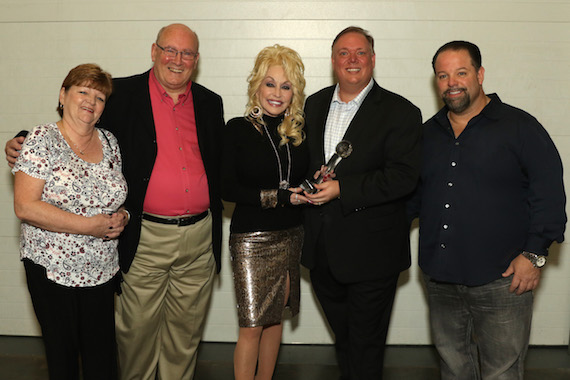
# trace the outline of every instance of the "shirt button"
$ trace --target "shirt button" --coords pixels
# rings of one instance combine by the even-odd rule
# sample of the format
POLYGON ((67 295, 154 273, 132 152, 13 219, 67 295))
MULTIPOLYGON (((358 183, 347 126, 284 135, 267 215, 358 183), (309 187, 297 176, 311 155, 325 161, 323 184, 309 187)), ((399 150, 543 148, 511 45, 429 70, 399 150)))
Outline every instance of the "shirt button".
POLYGON ((444 230, 447 230, 449 226, 446 224, 445 224, 442 226, 444 230))
POLYGON ((458 146, 461 144, 459 142, 455 142, 455 144, 454 145, 458 146))
POLYGON ((443 250, 444 249, 446 248, 446 245, 443 243, 441 243, 440 246, 443 250))
POLYGON ((457 163, 455 162, 451 162, 451 166, 453 167, 457 166, 457 163))
POLYGON ((183 167, 182 170, 186 170, 186 167, 183 167))
POLYGON ((447 209, 451 208, 450 207, 450 204, 448 203, 447 203, 443 206, 447 209))
POLYGON ((182 147, 179 147, 179 150, 182 151, 182 147))
POLYGON ((189 191, 189 189, 185 189, 185 192, 188 193, 189 191))
POLYGON ((447 186, 448 184, 448 187, 452 187, 453 185, 453 183, 452 182, 448 182, 447 186))

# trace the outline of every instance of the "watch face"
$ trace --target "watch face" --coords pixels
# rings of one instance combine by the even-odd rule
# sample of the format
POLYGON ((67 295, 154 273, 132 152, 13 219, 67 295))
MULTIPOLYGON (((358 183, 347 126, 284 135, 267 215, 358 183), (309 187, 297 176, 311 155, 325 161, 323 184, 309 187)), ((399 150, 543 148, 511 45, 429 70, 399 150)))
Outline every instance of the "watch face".
POLYGON ((536 266, 538 267, 542 267, 544 266, 546 262, 546 258, 543 256, 538 256, 536 260, 536 266))

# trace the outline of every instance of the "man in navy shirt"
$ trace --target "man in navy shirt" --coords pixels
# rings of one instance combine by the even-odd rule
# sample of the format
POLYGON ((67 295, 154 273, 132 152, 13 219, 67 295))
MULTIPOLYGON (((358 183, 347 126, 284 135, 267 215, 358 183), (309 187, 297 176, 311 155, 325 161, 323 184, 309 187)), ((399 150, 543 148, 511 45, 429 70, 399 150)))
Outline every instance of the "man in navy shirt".
POLYGON ((552 241, 562 242, 566 219, 561 160, 552 140, 537 120, 526 112, 503 103, 496 94, 485 95, 482 86, 485 72, 478 47, 466 41, 453 41, 441 46, 432 60, 438 91, 446 105, 424 125, 421 180, 416 194, 409 205, 410 215, 420 217, 420 245, 419 262, 425 277, 433 338, 441 358, 441 379, 522 379, 524 361, 530 333, 533 297, 532 290, 536 288, 552 241))

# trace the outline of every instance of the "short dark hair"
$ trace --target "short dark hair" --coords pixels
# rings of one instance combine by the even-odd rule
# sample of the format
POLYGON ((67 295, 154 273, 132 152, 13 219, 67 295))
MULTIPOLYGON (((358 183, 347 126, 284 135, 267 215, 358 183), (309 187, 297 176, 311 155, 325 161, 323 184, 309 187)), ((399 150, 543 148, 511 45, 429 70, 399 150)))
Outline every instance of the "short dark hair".
MULTIPOLYGON (((70 71, 64 80, 61 87, 68 91, 71 86, 83 86, 95 89, 102 92, 107 98, 112 94, 112 80, 111 75, 103 70, 98 65, 89 63, 80 65, 77 66, 70 71)), ((63 117, 63 111, 59 103, 57 110, 60 116, 63 117)))
POLYGON ((455 40, 457 41, 452 41, 445 44, 439 48, 433 57, 432 62, 432 67, 435 74, 435 64, 436 60, 440 53, 450 50, 457 51, 461 50, 465 50, 469 53, 471 60, 472 65, 475 67, 476 71, 478 71, 482 64, 482 59, 480 50, 477 45, 467 41, 455 40))
POLYGON ((367 40, 370 46, 372 54, 376 54, 374 52, 374 40, 373 38, 368 31, 363 29, 363 28, 355 26, 349 26, 336 35, 331 46, 331 50, 333 49, 335 44, 338 40, 339 38, 348 33, 357 33, 363 35, 367 40))

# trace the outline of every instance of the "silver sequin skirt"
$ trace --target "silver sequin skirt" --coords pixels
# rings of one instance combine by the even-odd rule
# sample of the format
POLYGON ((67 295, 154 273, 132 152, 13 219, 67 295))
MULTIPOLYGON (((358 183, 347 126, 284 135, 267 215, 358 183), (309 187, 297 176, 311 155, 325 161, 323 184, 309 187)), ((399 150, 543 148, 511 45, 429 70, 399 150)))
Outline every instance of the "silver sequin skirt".
POLYGON ((284 306, 289 307, 293 317, 299 312, 300 294, 300 257, 303 240, 303 227, 295 227, 287 230, 231 234, 229 243, 238 311, 239 327, 247 327, 266 326, 281 323, 284 306), (287 275, 290 279, 290 295, 285 306, 285 295, 287 275))

